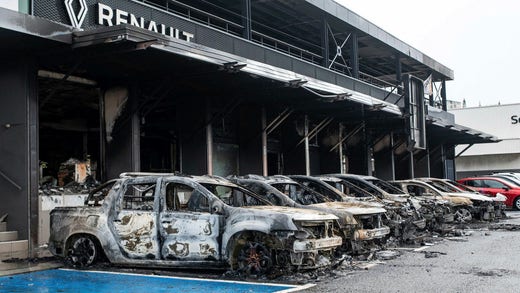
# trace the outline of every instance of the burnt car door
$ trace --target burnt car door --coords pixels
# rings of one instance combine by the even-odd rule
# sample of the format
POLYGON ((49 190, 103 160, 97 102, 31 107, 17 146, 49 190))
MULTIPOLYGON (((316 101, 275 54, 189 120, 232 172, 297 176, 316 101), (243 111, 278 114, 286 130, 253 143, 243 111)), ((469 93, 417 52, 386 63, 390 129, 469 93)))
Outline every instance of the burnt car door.
POLYGON ((110 220, 115 235, 123 255, 130 259, 158 259, 159 255, 159 250, 157 238, 157 220, 158 200, 156 194, 157 178, 136 178, 126 180, 123 184, 121 191, 114 206, 114 213, 110 220))
POLYGON ((163 181, 161 189, 161 211, 159 217, 159 232, 161 240, 161 258, 165 260, 217 261, 221 260, 219 237, 221 227, 222 215, 210 212, 209 198, 199 190, 203 188, 191 182, 185 182, 172 179, 163 181))

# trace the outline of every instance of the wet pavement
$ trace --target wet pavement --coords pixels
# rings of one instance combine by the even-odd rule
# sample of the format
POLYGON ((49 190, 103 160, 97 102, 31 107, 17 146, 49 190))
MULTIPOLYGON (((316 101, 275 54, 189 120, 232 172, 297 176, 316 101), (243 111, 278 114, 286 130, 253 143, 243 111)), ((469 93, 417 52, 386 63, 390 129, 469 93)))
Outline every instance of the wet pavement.
POLYGON ((409 247, 395 247, 374 253, 365 261, 351 259, 332 269, 293 273, 271 278, 265 276, 261 278, 262 283, 222 271, 206 270, 153 270, 113 267, 108 264, 101 264, 88 271, 60 270, 52 269, 61 266, 61 262, 51 258, 43 260, 0 262, 0 292, 160 292, 165 289, 177 292, 217 291, 222 292, 287 292, 301 290, 308 292, 483 292, 517 292, 520 287, 520 276, 518 248, 520 244, 520 211, 509 211, 508 219, 495 223, 486 223, 469 226, 448 237, 432 237, 421 246, 409 247), (158 285, 157 289, 150 289, 156 278, 158 285), (24 272, 34 272, 30 274, 20 274, 24 272), (286 284, 305 285, 300 286, 286 284))
POLYGON ((508 212, 510 218, 497 225, 500 229, 476 228, 465 229, 462 236, 441 238, 434 242, 420 248, 396 249, 402 253, 399 257, 391 260, 367 262, 362 266, 337 270, 331 274, 315 280, 316 286, 304 292, 455 292, 519 292, 520 284, 520 255, 518 251, 520 244, 520 231, 516 228, 520 227, 520 212, 508 212))

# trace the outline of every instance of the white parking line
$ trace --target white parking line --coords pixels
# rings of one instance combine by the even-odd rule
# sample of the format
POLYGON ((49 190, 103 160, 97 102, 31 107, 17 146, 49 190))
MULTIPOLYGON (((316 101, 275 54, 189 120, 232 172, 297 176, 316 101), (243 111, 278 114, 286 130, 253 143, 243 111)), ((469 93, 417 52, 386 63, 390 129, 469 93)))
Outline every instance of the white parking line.
POLYGON ((417 248, 412 251, 418 252, 426 249, 432 246, 423 246, 418 248, 417 248))
POLYGON ((59 270, 68 271, 75 271, 93 273, 122 275, 141 276, 157 278, 165 278, 181 280, 188 280, 210 282, 221 283, 244 284, 262 285, 274 287, 294 287, 285 290, 277 291, 275 292, 282 293, 295 292, 307 289, 315 286, 316 284, 295 285, 293 284, 270 283, 260 282, 233 281, 231 280, 219 280, 196 278, 171 276, 153 275, 133 273, 121 272, 102 271, 78 270, 64 268, 60 268, 59 270))

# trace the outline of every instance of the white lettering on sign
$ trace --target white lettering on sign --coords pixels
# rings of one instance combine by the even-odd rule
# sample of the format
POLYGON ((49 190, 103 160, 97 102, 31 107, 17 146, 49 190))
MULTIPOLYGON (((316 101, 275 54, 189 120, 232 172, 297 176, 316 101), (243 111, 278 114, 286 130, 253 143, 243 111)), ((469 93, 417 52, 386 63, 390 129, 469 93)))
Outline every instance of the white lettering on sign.
POLYGON ((154 20, 147 21, 142 17, 138 17, 131 13, 118 9, 114 9, 106 4, 98 3, 98 24, 108 26, 127 24, 165 35, 166 36, 191 42, 194 38, 194 34, 179 30, 175 28, 167 26, 163 24, 157 24, 154 20))
POLYGON ((112 10, 109 6, 99 3, 98 4, 98 24, 110 26, 113 26, 112 20, 113 16, 113 14, 112 10))
POLYGON ((128 13, 124 11, 117 9, 116 10, 116 22, 115 20, 116 25, 122 24, 126 24, 128 23, 127 21, 128 13))

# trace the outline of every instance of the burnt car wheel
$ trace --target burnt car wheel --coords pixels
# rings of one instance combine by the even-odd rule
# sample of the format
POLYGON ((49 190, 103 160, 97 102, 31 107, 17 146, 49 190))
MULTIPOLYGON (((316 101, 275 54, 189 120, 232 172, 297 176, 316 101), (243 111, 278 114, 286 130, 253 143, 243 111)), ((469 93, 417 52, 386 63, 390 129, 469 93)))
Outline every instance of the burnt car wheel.
POLYGON ((75 236, 70 242, 67 251, 67 257, 66 259, 67 263, 76 268, 85 268, 93 264, 97 258, 99 253, 98 248, 95 242, 91 237, 87 236, 75 236))
POLYGON ((455 211, 454 216, 455 221, 459 223, 466 223, 471 221, 472 220, 472 216, 470 211, 468 209, 464 208, 460 208, 455 211))
POLYGON ((247 241, 242 247, 238 253, 237 260, 239 271, 243 272, 248 275, 262 275, 266 273, 271 269, 273 264, 272 262, 270 250, 266 246, 261 243, 253 241, 247 241))
POLYGON ((519 196, 517 197, 516 197, 513 203, 513 208, 517 210, 520 210, 520 196, 519 196))

